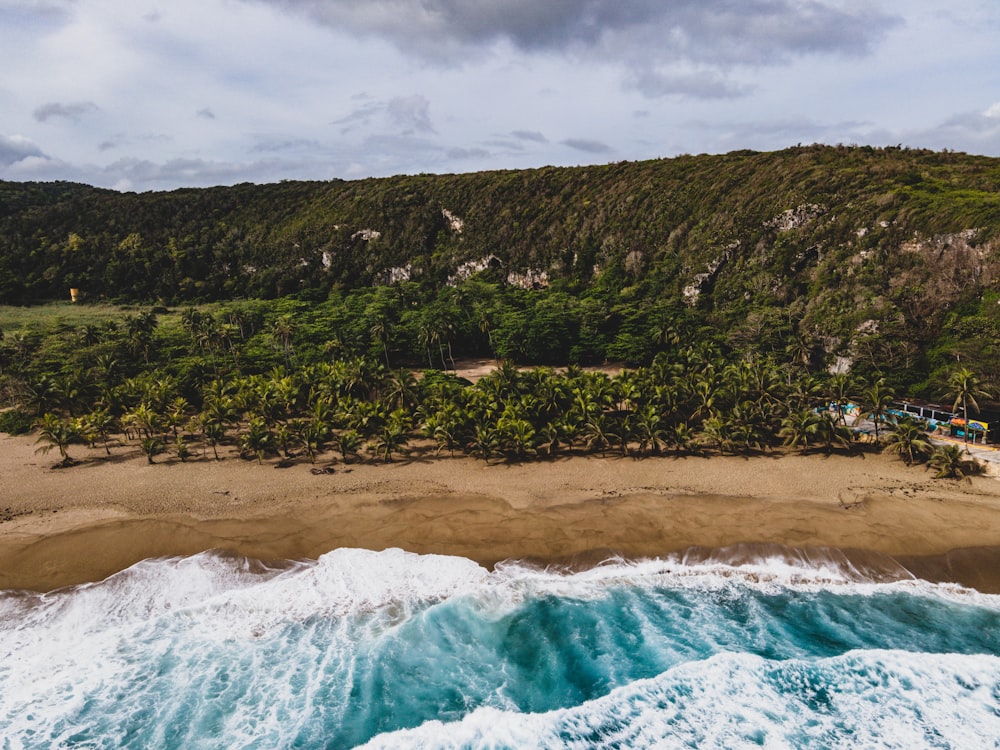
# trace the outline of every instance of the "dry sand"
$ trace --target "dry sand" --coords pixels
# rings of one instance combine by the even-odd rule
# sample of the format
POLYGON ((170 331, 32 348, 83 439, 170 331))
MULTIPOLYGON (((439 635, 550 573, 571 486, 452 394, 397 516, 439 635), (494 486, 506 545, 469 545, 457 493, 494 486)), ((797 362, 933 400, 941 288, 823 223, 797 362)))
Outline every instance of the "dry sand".
POLYGON ((0 589, 25 588, 43 590, 100 579, 144 558, 222 549, 265 560, 311 558, 338 547, 389 548, 465 556, 486 565, 513 558, 550 562, 602 558, 616 552, 631 557, 664 555, 694 547, 717 548, 748 543, 861 550, 890 555, 924 578, 958 581, 991 592, 1000 592, 1000 481, 986 476, 963 482, 932 479, 930 473, 886 456, 835 456, 699 457, 643 459, 583 457, 520 465, 490 465, 468 458, 432 457, 387 465, 335 465, 335 474, 312 474, 308 462, 281 469, 228 456, 220 462, 205 457, 183 464, 161 458, 152 466, 134 450, 119 447, 108 461, 102 451, 73 450, 74 457, 88 459, 76 466, 54 470, 55 454, 35 455, 32 438, 0 436, 0 589))

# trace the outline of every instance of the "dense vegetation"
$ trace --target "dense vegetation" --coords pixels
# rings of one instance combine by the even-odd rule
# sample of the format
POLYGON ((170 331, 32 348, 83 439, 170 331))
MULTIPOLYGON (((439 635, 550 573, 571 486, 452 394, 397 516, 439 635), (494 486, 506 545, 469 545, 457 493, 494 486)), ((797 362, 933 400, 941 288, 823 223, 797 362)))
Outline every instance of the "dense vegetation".
POLYGON ((94 318, 0 313, 0 399, 19 409, 2 417, 8 425, 50 415, 66 426, 84 414, 102 414, 121 430, 142 406, 159 416, 141 430, 151 445, 209 435, 194 422, 222 397, 228 399, 219 420, 225 439, 242 443, 254 424, 276 450, 294 434, 302 451, 307 427, 326 440, 378 444, 380 431, 435 436, 445 400, 463 415, 446 447, 521 457, 572 447, 644 453, 672 447, 754 450, 787 441, 798 417, 815 440, 838 442, 838 431, 805 415, 837 389, 859 398, 872 388, 944 399, 957 370, 982 374, 983 392, 995 390, 1000 338, 1000 160, 945 152, 811 146, 770 153, 746 152, 590 167, 236 187, 126 195, 75 184, 0 183, 0 305, 38 305, 81 289, 94 318), (470 355, 532 365, 623 363, 635 370, 614 379, 581 371, 519 373, 509 367, 474 387, 440 374, 470 355), (282 408, 265 405, 274 389, 287 391, 282 408), (419 368, 438 372, 411 384, 406 374, 419 368), (387 395, 404 386, 413 396, 387 395))
MULTIPOLYGON (((171 306, 243 298, 349 299, 355 291, 408 278, 408 289, 383 296, 450 314, 455 297, 448 280, 469 276, 492 287, 477 299, 496 328, 499 353, 525 362, 598 362, 609 358, 648 364, 654 350, 642 342, 652 324, 690 317, 721 332, 731 348, 771 355, 794 345, 819 366, 843 357, 866 375, 888 369, 898 383, 919 386, 959 359, 984 372, 996 371, 1000 312, 995 282, 1000 225, 1000 159, 911 150, 811 146, 770 153, 749 152, 589 167, 253 186, 127 195, 73 184, 0 183, 0 304, 29 304, 66 297, 71 286, 94 298, 171 306), (551 321, 538 332, 532 322, 540 317, 551 321)), ((486 353, 488 345, 466 341, 451 340, 461 353, 486 353)), ((389 340, 389 346, 412 358, 420 348, 407 340, 389 340)))

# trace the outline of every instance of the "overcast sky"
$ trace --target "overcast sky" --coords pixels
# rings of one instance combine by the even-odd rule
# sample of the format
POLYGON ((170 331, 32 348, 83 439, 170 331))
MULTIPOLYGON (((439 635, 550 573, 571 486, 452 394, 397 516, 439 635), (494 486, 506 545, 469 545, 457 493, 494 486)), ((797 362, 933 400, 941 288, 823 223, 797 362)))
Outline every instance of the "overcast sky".
POLYGON ((1000 156, 1000 2, 993 0, 0 0, 0 178, 10 180, 69 180, 133 191, 294 179, 323 179, 600 163, 739 149, 774 150, 799 143, 898 144, 1000 156))

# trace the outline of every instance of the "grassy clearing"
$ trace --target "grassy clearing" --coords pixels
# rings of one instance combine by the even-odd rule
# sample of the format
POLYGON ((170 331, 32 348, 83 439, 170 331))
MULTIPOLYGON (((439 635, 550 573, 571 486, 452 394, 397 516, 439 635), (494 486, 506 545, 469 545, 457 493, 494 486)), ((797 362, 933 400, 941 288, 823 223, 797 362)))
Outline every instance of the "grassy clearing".
POLYGON ((100 324, 110 320, 119 320, 124 314, 144 309, 137 306, 122 306, 106 303, 83 304, 67 302, 53 302, 42 305, 30 306, 0 306, 0 330, 8 331, 21 330, 48 330, 65 326, 73 327, 91 324, 100 324))
MULTIPOLYGON (((17 330, 43 332, 89 325, 100 325, 109 321, 121 322, 124 316, 150 310, 153 305, 147 304, 122 305, 109 303, 76 303, 59 301, 30 306, 18 306, 0 305, 0 331, 12 332, 17 330)), ((193 307, 203 313, 213 313, 223 303, 202 303, 193 305, 174 306, 156 316, 161 326, 179 325, 180 312, 187 307, 193 307)))

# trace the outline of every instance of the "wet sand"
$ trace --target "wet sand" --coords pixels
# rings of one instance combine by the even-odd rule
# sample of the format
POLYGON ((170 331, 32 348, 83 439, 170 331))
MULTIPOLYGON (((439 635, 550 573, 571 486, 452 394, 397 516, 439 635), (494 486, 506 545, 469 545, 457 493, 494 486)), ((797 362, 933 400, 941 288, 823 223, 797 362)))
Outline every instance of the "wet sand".
POLYGON ((0 436, 0 589, 23 588, 41 590, 98 580, 146 558, 220 549, 264 560, 314 558, 336 547, 403 548, 414 552, 462 555, 488 566, 505 559, 530 559, 541 562, 594 561, 616 554, 631 557, 661 556, 695 547, 710 549, 750 544, 851 550, 855 560, 871 553, 890 556, 924 578, 955 581, 990 592, 1000 592, 1000 481, 979 476, 968 483, 933 479, 930 473, 888 456, 800 456, 655 458, 581 457, 519 465, 488 465, 470 458, 428 457, 386 465, 334 463, 332 474, 313 474, 307 461, 283 468, 241 460, 229 454, 221 462, 204 457, 183 464, 160 459, 152 466, 136 451, 118 447, 109 461, 102 450, 73 450, 81 465, 54 470, 55 454, 36 456, 32 438, 0 436))

